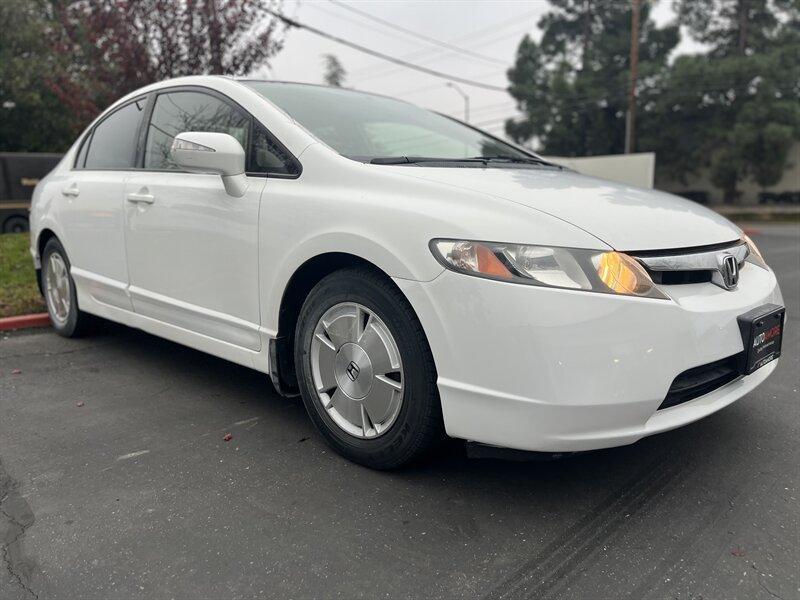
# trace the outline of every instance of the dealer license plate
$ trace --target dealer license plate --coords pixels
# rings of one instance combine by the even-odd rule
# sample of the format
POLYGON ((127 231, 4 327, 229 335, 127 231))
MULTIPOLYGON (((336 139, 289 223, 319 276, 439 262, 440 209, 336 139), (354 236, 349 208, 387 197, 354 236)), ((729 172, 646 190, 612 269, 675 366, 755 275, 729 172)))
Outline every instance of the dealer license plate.
POLYGON ((785 308, 774 304, 767 304, 738 317, 739 326, 742 334, 744 346, 744 358, 740 367, 743 375, 748 375, 776 359, 780 356, 781 351, 785 312, 785 308))

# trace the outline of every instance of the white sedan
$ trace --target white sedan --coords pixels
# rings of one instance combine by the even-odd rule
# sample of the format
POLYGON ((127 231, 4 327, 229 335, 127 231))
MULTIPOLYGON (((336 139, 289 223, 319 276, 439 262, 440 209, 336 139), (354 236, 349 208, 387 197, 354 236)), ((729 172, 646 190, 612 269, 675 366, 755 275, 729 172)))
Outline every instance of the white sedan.
POLYGON ((392 468, 423 455, 447 436, 511 449, 560 453, 621 445, 701 419, 750 392, 772 373, 780 353, 784 311, 777 281, 752 242, 728 220, 685 199, 577 174, 462 123, 388 97, 311 85, 202 76, 160 82, 125 96, 98 117, 35 190, 31 215, 31 250, 53 325, 62 336, 79 335, 92 314, 119 322, 267 373, 281 394, 300 395, 311 418, 328 442, 349 459, 377 468, 392 468))

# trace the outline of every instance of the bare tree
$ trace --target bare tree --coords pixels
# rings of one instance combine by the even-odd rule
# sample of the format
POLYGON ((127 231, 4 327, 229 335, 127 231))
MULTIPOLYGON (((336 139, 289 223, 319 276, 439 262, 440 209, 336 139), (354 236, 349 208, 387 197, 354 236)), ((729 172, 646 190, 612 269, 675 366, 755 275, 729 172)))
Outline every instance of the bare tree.
POLYGON ((52 0, 53 41, 59 54, 69 58, 59 75, 51 82, 51 87, 76 116, 87 119, 116 98, 145 84, 172 77, 194 74, 244 75, 268 63, 282 47, 284 28, 270 11, 280 11, 280 0, 52 0))

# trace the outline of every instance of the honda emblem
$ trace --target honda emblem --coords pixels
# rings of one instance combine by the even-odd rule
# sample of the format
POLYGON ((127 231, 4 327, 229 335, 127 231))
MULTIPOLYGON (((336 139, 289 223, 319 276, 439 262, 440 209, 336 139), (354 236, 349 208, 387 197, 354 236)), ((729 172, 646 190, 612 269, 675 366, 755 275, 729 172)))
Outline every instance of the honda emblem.
POLYGON ((739 267, 735 256, 726 253, 721 256, 719 262, 719 270, 725 289, 732 290, 736 288, 739 278, 739 267))

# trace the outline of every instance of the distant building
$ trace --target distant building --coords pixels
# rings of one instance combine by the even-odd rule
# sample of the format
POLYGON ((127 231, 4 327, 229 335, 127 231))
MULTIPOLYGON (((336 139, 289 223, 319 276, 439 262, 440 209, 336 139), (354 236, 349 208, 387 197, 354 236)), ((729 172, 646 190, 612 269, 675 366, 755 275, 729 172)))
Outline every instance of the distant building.
POLYGON ((585 175, 592 176, 645 188, 653 188, 656 162, 655 153, 641 153, 579 157, 568 157, 550 156, 544 157, 555 163, 562 165, 585 175))
MULTIPOLYGON (((793 146, 790 152, 786 169, 781 180, 775 185, 763 188, 750 179, 739 183, 737 188, 740 193, 734 204, 740 206, 764 205, 781 206, 800 206, 800 142, 793 146)), ((692 199, 703 204, 714 205, 719 205, 724 203, 722 190, 716 187, 710 182, 708 170, 704 169, 695 176, 687 178, 686 184, 659 177, 656 169, 655 187, 679 195, 692 199)))

